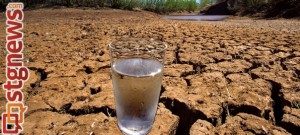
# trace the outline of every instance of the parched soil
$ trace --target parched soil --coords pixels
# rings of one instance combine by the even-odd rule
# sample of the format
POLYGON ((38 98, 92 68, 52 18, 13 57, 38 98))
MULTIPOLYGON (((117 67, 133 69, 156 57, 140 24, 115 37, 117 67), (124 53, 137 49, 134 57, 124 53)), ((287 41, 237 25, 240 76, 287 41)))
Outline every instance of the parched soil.
MULTIPOLYGON (((23 89, 25 96, 25 103, 28 107, 24 127, 24 135, 54 134, 63 135, 83 134, 96 135, 121 135, 117 125, 113 92, 110 73, 110 66, 108 44, 115 39, 127 35, 137 37, 151 37, 168 43, 168 49, 165 62, 165 71, 159 105, 153 128, 149 135, 170 134, 174 135, 227 134, 270 134, 279 135, 300 133, 300 20, 254 20, 242 18, 233 18, 220 22, 196 22, 165 20, 161 16, 148 12, 137 12, 107 9, 103 10, 65 9, 40 9, 25 12, 25 23, 24 30, 26 47, 24 51, 26 65, 30 70, 30 78, 23 89)), ((5 16, 1 13, 0 28, 1 57, 0 84, 5 83, 5 53, 4 49, 5 39, 5 16)), ((4 91, 0 90, 0 113, 5 111, 5 98, 4 91)))

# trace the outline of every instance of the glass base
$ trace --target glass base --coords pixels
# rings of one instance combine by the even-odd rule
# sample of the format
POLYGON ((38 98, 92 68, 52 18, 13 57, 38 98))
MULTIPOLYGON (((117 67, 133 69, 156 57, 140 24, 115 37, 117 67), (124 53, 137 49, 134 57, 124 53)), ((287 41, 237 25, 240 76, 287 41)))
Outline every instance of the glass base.
POLYGON ((121 131, 126 135, 147 135, 147 133, 151 130, 153 122, 149 121, 144 121, 128 120, 122 120, 118 121, 118 126, 121 131))

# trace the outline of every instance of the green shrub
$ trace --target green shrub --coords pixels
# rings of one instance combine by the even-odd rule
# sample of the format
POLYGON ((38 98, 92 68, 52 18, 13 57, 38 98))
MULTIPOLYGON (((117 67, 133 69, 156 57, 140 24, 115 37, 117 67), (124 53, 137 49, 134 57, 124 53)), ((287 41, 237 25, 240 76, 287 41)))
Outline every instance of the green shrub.
POLYGON ((209 6, 212 2, 211 0, 201 0, 200 7, 200 9, 204 9, 209 6))
POLYGON ((197 5, 196 0, 143 0, 143 9, 158 12, 168 12, 181 11, 185 10, 186 11, 194 11, 198 9, 198 3, 197 5))
POLYGON ((122 7, 120 8, 124 9, 133 10, 131 9, 138 7, 142 7, 140 5, 140 1, 138 0, 124 0, 122 4, 122 7))
POLYGON ((47 4, 51 6, 56 5, 60 5, 72 7, 73 6, 95 7, 108 7, 121 9, 125 9, 132 10, 132 9, 137 7, 146 10, 163 13, 166 12, 181 11, 185 10, 186 11, 194 11, 198 9, 198 5, 195 0, 9 0, 12 1, 21 1, 25 3, 30 5, 35 4, 47 4))

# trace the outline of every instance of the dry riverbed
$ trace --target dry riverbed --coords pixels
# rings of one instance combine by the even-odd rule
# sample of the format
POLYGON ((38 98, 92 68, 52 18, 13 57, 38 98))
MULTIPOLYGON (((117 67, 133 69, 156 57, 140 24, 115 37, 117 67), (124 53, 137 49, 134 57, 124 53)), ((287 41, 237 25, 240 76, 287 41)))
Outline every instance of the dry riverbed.
MULTIPOLYGON (((166 20, 160 16, 149 12, 134 12, 108 9, 104 10, 59 9, 40 9, 25 12, 25 49, 26 65, 30 70, 31 76, 24 89, 25 103, 28 107, 24 127, 24 135, 41 134, 94 134, 121 135, 117 127, 113 92, 110 74, 109 52, 107 46, 114 39, 127 35, 138 37, 152 37, 166 42, 169 46, 166 57, 165 74, 157 114, 151 135, 166 134, 189 135, 212 134, 296 134, 300 132, 300 20, 256 20, 245 18, 230 18, 224 21, 216 22, 197 22, 166 20)), ((0 84, 4 83, 5 79, 4 47, 5 41, 5 15, 0 14, 0 33, 1 53, 0 84)), ((0 90, 0 113, 4 112, 6 100, 3 90, 0 90)))

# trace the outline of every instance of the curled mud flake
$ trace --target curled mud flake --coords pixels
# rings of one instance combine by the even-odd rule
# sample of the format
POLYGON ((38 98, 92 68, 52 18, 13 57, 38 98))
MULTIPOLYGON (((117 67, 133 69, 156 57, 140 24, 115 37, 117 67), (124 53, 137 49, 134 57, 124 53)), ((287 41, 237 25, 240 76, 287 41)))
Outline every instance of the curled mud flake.
POLYGON ((120 78, 123 79, 124 79, 124 75, 121 75, 120 73, 120 78))
POLYGON ((94 88, 90 88, 90 93, 93 95, 98 93, 102 91, 101 88, 102 87, 98 87, 94 88))
POLYGON ((106 53, 105 52, 101 50, 102 51, 99 51, 98 55, 102 56, 106 53))

